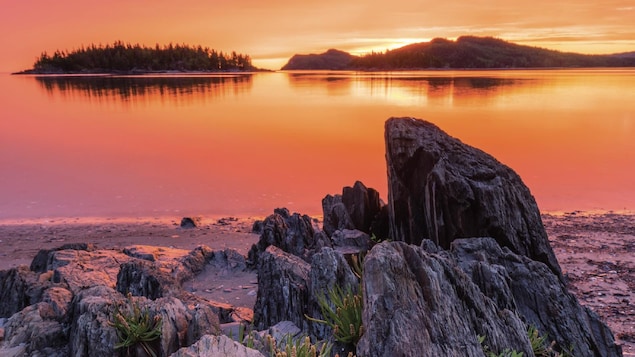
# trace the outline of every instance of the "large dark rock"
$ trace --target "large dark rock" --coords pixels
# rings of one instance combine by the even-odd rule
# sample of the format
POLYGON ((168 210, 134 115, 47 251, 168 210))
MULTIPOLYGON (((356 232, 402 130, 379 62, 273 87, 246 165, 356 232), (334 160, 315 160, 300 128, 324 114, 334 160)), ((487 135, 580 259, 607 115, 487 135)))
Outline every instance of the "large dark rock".
POLYGON ((257 297, 254 309, 254 324, 256 328, 263 329, 285 320, 291 321, 305 331, 309 326, 303 315, 307 312, 307 304, 309 297, 308 283, 309 279, 310 264, 300 258, 274 246, 269 246, 260 257, 258 267, 258 288, 257 297))
POLYGON ((459 238, 492 236, 500 245, 508 247, 514 252, 544 263, 561 278, 561 270, 548 241, 535 200, 518 175, 512 170, 481 150, 469 146, 450 136, 431 123, 411 118, 391 118, 385 123, 386 157, 388 166, 390 231, 393 239, 419 245, 423 239, 430 239, 443 248, 448 249, 452 241, 459 238))
POLYGON ((286 252, 302 258, 309 262, 313 251, 329 243, 315 238, 316 231, 310 217, 306 215, 301 215, 296 213, 292 214, 285 208, 281 209, 275 209, 273 214, 266 218, 263 223, 263 231, 258 242, 252 246, 248 254, 248 262, 250 267, 257 267, 258 263, 259 257, 268 247, 272 245, 281 249, 286 252))
POLYGON ((364 260, 363 283, 364 303, 363 322, 365 332, 358 344, 357 356, 483 356, 483 350, 477 336, 485 336, 487 345, 496 352, 511 348, 531 356, 531 348, 521 318, 511 310, 499 309, 493 301, 484 295, 468 276, 459 269, 445 251, 431 253, 420 247, 399 242, 387 242, 376 245, 369 253, 364 260))
POLYGON ((480 288, 482 292, 492 299, 500 309, 510 309, 517 312, 527 324, 536 327, 541 333, 546 334, 561 347, 565 349, 572 348, 572 356, 621 356, 620 348, 615 344, 612 333, 607 326, 602 323, 597 315, 587 308, 581 306, 573 294, 569 293, 565 285, 544 264, 513 253, 506 247, 501 248, 492 238, 480 238, 478 239, 460 239, 452 243, 451 250, 459 265, 480 288))

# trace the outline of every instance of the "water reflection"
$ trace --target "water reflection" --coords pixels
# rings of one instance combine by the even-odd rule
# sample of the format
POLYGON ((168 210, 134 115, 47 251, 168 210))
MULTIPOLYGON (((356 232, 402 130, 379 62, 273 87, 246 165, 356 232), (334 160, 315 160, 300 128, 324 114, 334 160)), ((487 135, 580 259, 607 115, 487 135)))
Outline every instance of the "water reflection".
POLYGON ((323 87, 329 95, 354 95, 364 97, 382 97, 397 104, 427 104, 429 100, 442 99, 441 103, 480 105, 488 104, 487 100, 498 96, 501 92, 510 90, 521 91, 525 87, 538 85, 541 81, 527 78, 502 76, 492 72, 483 72, 476 75, 472 72, 459 73, 455 72, 397 72, 375 73, 353 72, 288 72, 289 85, 294 89, 305 93, 315 91, 316 88, 323 87), (464 99, 478 97, 477 103, 464 99))
POLYGON ((179 98, 181 103, 190 101, 193 95, 209 99, 229 95, 239 95, 251 91, 252 83, 252 74, 223 74, 221 75, 174 76, 171 75, 153 76, 41 76, 34 77, 42 88, 51 96, 59 95, 65 98, 82 97, 86 99, 94 99, 98 101, 109 101, 129 103, 133 103, 145 100, 149 98, 158 98, 162 102, 179 98))
POLYGON ((272 208, 285 206, 292 211, 315 215, 321 213, 321 198, 359 180, 380 191, 381 197, 386 200, 387 191, 383 126, 387 117, 410 116, 432 121, 451 135, 489 153, 518 172, 536 197, 541 209, 632 209, 635 201, 635 102, 631 93, 635 85, 635 70, 559 71, 454 71, 387 73, 338 72, 233 74, 216 76, 63 77, 0 76, 0 166, 0 217, 17 217, 91 215, 269 214, 272 208))

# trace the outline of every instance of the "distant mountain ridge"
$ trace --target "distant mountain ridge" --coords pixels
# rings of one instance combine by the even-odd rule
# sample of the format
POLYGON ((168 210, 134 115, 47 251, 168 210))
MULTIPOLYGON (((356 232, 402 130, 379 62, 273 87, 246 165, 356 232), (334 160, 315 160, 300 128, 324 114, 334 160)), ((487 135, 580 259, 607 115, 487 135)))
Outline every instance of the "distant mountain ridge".
POLYGON ((591 55, 558 51, 522 45, 491 37, 462 36, 455 41, 440 38, 436 38, 428 42, 417 43, 379 53, 374 52, 366 55, 356 56, 343 51, 331 49, 322 54, 294 55, 281 70, 384 70, 438 68, 458 69, 501 68, 542 68, 565 67, 628 67, 635 66, 635 52, 607 55, 591 55))

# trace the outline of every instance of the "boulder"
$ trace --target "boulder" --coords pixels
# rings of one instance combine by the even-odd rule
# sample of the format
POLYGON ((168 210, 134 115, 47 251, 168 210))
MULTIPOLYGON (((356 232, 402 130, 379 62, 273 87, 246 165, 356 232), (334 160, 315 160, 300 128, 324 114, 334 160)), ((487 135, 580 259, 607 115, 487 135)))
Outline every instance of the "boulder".
MULTIPOLYGON (((45 302, 40 302, 28 306, 15 314, 9 319, 5 325, 5 342, 2 347, 5 348, 15 348, 21 345, 25 345, 24 355, 56 355, 61 353, 65 348, 68 343, 68 338, 65 332, 65 326, 59 321, 59 317, 51 305, 45 302)), ((0 355, 4 355, 1 349, 0 355)))
POLYGON ((202 223, 202 218, 200 217, 183 217, 180 223, 180 227, 182 228, 189 229, 200 227, 202 223))
POLYGON ((260 257, 258 267, 258 289, 254 312, 254 326, 260 330, 286 320, 290 321, 305 330, 309 327, 303 315, 307 312, 307 304, 309 297, 308 283, 310 267, 309 263, 296 256, 286 252, 275 246, 269 246, 260 257))
POLYGON ((157 340, 156 347, 159 356, 167 356, 181 348, 190 345, 206 334, 217 334, 221 331, 218 318, 212 308, 203 304, 196 306, 187 306, 179 299, 172 297, 159 298, 153 301, 142 297, 131 297, 129 301, 113 289, 103 286, 99 286, 81 291, 74 299, 69 344, 71 355, 78 356, 111 356, 116 355, 113 345, 118 341, 115 330, 110 324, 116 305, 122 312, 130 307, 130 301, 137 303, 142 310, 148 309, 151 319, 155 316, 162 316, 162 328, 160 340, 157 340))
POLYGON ((509 248, 516 253, 544 263, 562 279, 561 269, 549 244, 534 197, 515 172, 486 153, 451 137, 431 123, 411 118, 390 118, 385 125, 386 155, 388 170, 390 235, 392 239, 418 245, 425 238, 430 239, 444 249, 448 249, 452 241, 458 238, 481 237, 492 237, 501 245, 509 248))
POLYGON ((223 357, 227 356, 238 357, 264 357, 264 355, 258 351, 247 347, 238 342, 233 340, 226 336, 222 335, 221 336, 205 335, 198 341, 191 346, 182 348, 169 356, 172 357, 197 357, 201 356, 214 357, 223 357))
POLYGON ((364 304, 363 321, 365 332, 357 346, 357 355, 388 356, 482 356, 484 345, 497 355, 507 349, 533 356, 527 333, 528 328, 532 326, 555 343, 553 348, 558 351, 571 351, 574 356, 621 356, 621 349, 615 343, 611 332, 594 313, 580 306, 574 296, 567 292, 565 284, 544 264, 514 253, 508 248, 499 246, 493 238, 456 239, 449 250, 443 250, 427 239, 421 246, 408 245, 403 242, 386 242, 376 245, 364 259, 363 286, 364 304), (479 344, 478 337, 485 338, 484 344, 479 344))
POLYGON ((420 247, 399 242, 384 242, 373 247, 364 260, 363 283, 364 306, 363 321, 365 331, 357 346, 357 356, 483 356, 483 350, 477 336, 485 336, 487 345, 495 352, 501 352, 508 347, 532 356, 531 349, 522 320, 512 310, 499 310, 495 304, 481 292, 465 273, 458 269, 446 252, 430 253, 420 247))
POLYGON ((365 252, 369 250, 373 243, 369 235, 363 231, 357 230, 351 230, 345 229, 343 230, 338 230, 334 232, 331 238, 332 239, 334 248, 350 254, 355 253, 365 252))
POLYGON ((75 250, 59 250, 51 253, 48 268, 53 270, 53 276, 51 280, 55 284, 66 284, 74 295, 87 288, 103 285, 114 288, 116 284, 117 275, 120 269, 120 265, 130 261, 132 258, 120 252, 113 250, 97 250, 93 251, 75 250))
POLYGON ((75 356, 80 356, 103 357, 117 355, 113 347, 118 341, 115 329, 109 324, 115 305, 122 305, 127 301, 124 297, 112 288, 104 285, 99 285, 81 291, 74 296, 72 304, 72 309, 70 318, 71 324, 69 335, 69 347, 70 355, 75 356))
POLYGON ((597 315, 587 308, 580 305, 575 296, 568 291, 566 286, 544 264, 513 253, 506 247, 501 248, 492 238, 454 240, 451 246, 451 251, 459 265, 486 296, 493 300, 501 310, 509 309, 517 312, 527 324, 533 326, 552 340, 562 349, 572 348, 572 356, 621 356, 620 348, 616 345, 611 332, 607 326, 603 324, 597 315))

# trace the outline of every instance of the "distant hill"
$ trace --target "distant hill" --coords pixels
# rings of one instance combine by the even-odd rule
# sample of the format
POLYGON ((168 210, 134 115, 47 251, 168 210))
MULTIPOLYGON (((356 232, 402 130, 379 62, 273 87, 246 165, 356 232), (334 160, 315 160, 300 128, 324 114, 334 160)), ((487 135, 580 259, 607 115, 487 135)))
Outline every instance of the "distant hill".
POLYGON ((635 51, 631 52, 620 53, 612 54, 611 56, 622 58, 635 58, 635 51))
POLYGON ((374 52, 363 56, 354 56, 342 51, 330 50, 325 53, 317 55, 294 55, 282 69, 336 69, 359 70, 379 70, 441 68, 467 69, 472 68, 538 68, 561 67, 626 67, 635 66, 635 52, 611 55, 589 55, 551 50, 535 47, 521 45, 491 37, 462 36, 455 41, 439 38, 434 39, 429 42, 412 44, 400 48, 379 53, 374 52))
POLYGON ((322 54, 315 54, 301 55, 297 54, 292 57, 285 66, 282 67, 282 70, 297 70, 301 69, 320 70, 340 70, 348 68, 352 61, 357 57, 345 52, 334 49, 330 49, 322 54))

